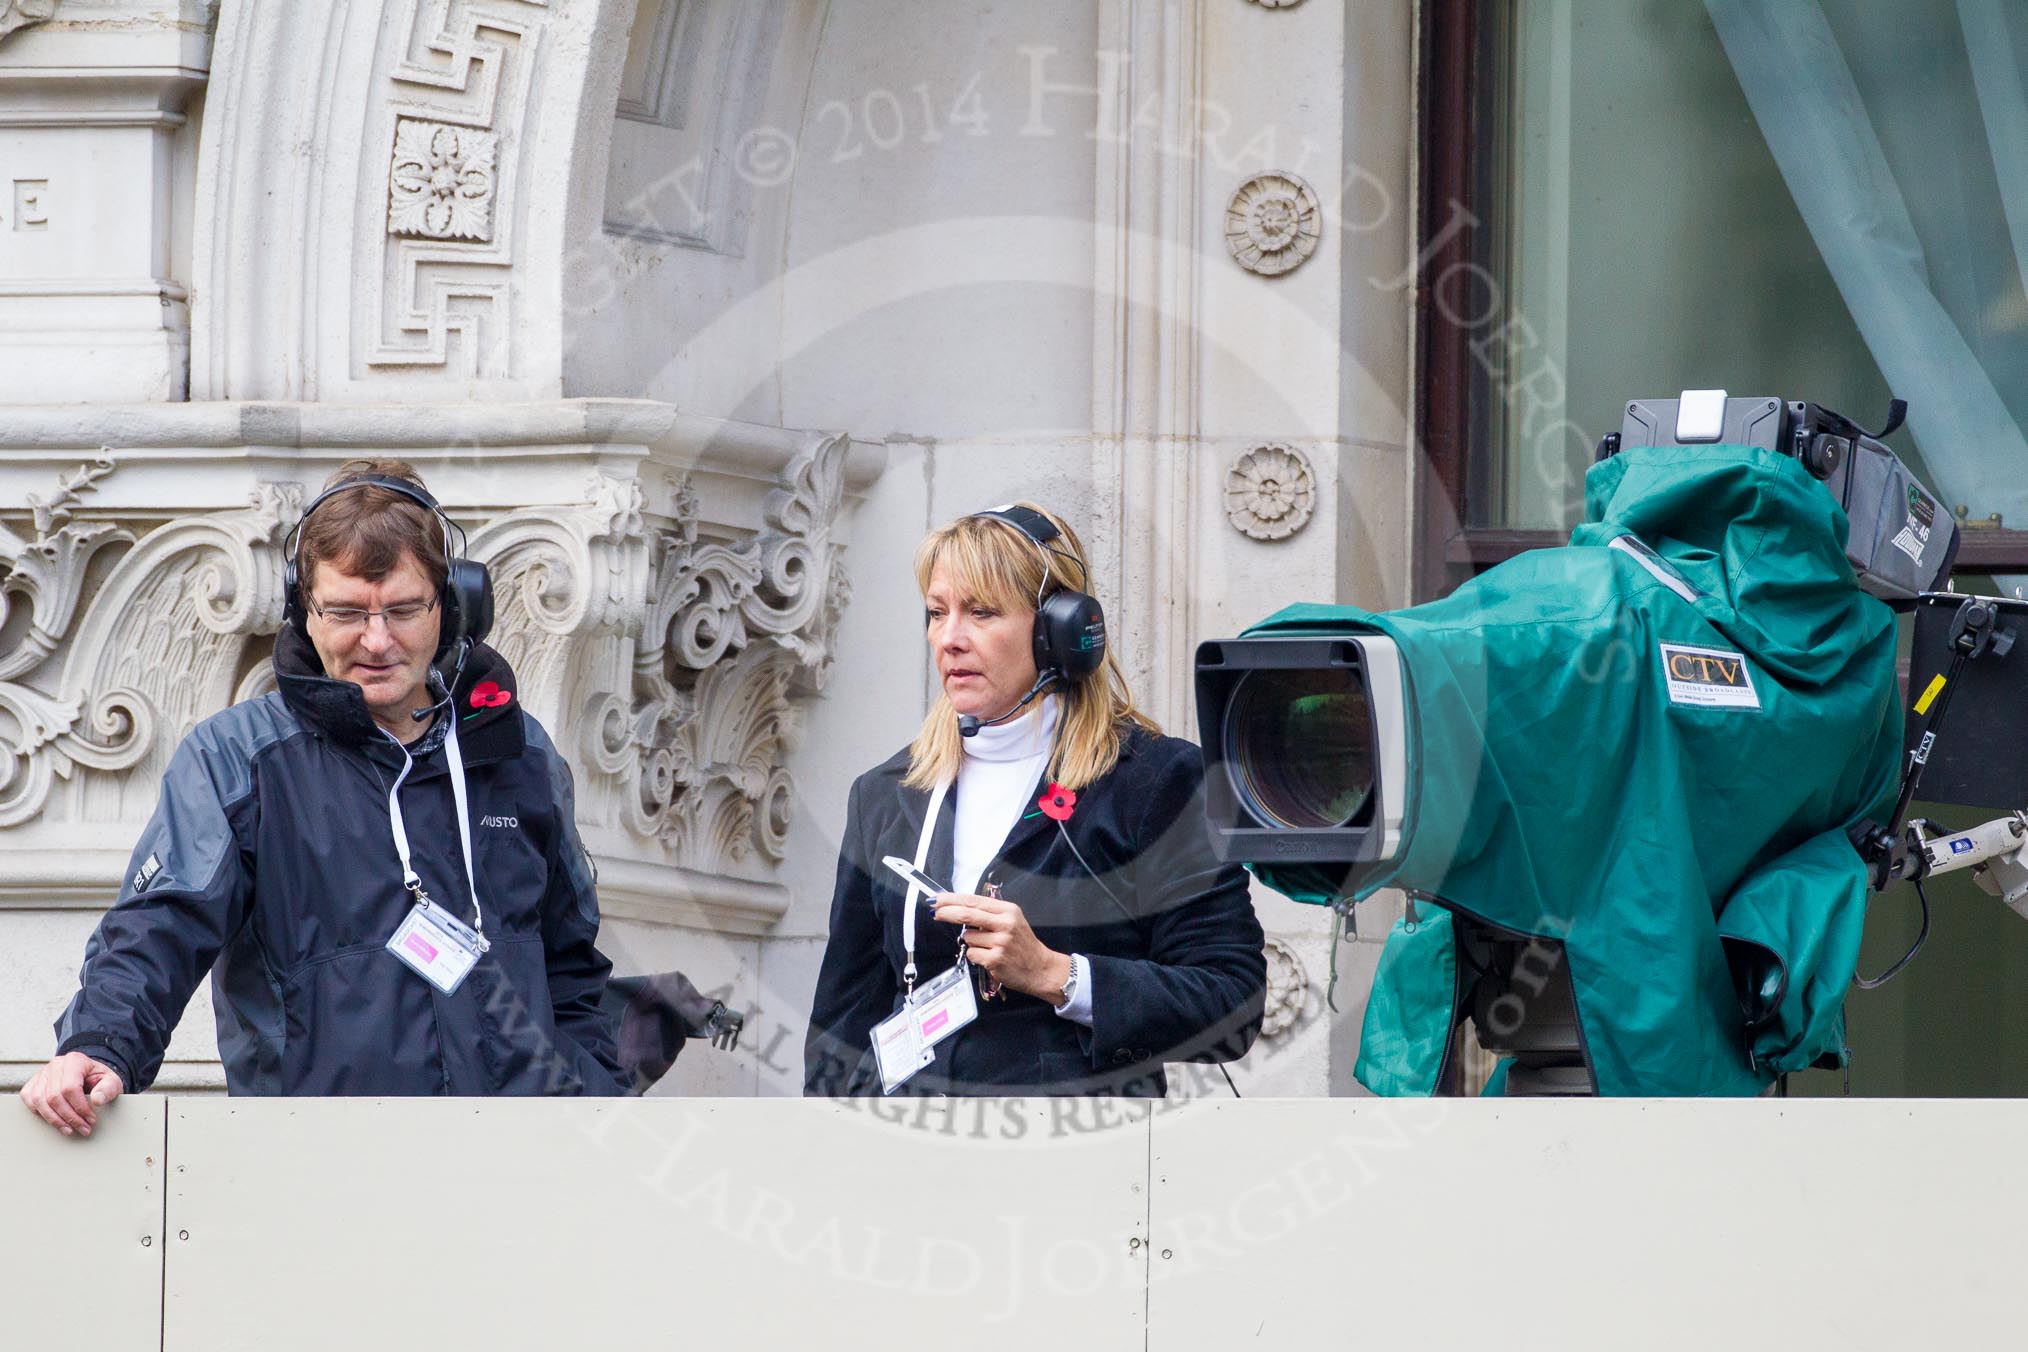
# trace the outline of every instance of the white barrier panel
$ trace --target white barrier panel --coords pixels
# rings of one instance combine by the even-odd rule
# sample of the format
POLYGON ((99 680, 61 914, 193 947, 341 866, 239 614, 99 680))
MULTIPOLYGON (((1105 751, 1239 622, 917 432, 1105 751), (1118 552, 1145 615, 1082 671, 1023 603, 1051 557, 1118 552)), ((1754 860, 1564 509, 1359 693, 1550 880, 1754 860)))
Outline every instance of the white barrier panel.
POLYGON ((102 1111, 92 1136, 66 1138, 29 1113, 15 1094, 0 1102, 0 1349, 89 1348, 121 1352, 158 1348, 164 1267, 165 1098, 139 1097, 102 1111))
POLYGON ((1155 1122, 1149 1348, 1227 1349, 1246 1339, 1283 1348, 1314 1338, 1378 1348, 1451 1349, 1939 1349, 2020 1344, 2028 1188, 2015 1161, 2028 1113, 2021 1102, 1851 1100, 1615 1101, 1541 1099, 1504 1101, 1255 1102, 1199 1105, 1155 1122))
POLYGON ((140 1099, 118 1103, 91 1141, 65 1140, 12 1104, 0 1108, 0 1346, 163 1352, 335 1348, 852 1347, 951 1339, 965 1348, 1227 1348, 1236 1344, 1460 1348, 1904 1348, 2014 1345, 2028 1193, 2014 1155, 2028 1125, 2028 1103, 1856 1101, 1199 1102, 1155 1114, 1109 1101, 956 1100, 848 1105, 774 1100, 553 1101, 140 1099))
POLYGON ((1031 1350, 1038 1330, 1053 1329, 1083 1348, 1140 1348, 1145 1338, 1147 1124, 1053 1138, 1051 1104, 941 1101, 918 1119, 915 1104, 844 1105, 782 1100, 289 1102, 175 1099, 169 1123, 175 1162, 163 1352, 388 1348, 532 1350, 697 1346, 713 1349, 945 1344, 1031 1350), (1076 1265, 1098 1249, 1118 1259, 1095 1272, 1076 1265))

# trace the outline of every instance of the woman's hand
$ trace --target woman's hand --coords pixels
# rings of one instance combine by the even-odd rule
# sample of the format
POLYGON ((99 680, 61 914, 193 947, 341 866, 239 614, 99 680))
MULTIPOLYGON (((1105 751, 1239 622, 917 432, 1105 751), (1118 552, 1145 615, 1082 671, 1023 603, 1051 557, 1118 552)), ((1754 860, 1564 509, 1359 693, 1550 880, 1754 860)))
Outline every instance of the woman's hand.
POLYGON ((935 920, 965 927, 962 938, 969 961, 1006 987, 1057 1004, 1073 968, 1070 956, 1048 948, 1037 938, 1018 905, 1003 898, 947 893, 938 897, 934 912, 935 920))

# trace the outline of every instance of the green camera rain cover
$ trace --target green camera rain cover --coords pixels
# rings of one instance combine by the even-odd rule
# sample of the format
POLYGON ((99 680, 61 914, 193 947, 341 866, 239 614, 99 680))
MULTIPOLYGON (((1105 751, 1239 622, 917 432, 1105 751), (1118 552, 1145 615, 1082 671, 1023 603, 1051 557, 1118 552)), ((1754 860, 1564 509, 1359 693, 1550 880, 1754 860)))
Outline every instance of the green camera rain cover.
MULTIPOLYGON (((1360 882, 1357 898, 1397 887, 1511 931, 1563 943, 1595 1085, 1602 1094, 1754 1094, 1782 1072, 1846 1056, 1841 1002, 1856 965, 1867 893, 1865 870, 1845 831, 1862 818, 1884 819, 1897 789, 1902 729, 1892 611, 1859 590, 1845 557, 1846 515, 1795 460, 1749 447, 1630 449, 1593 467, 1586 482, 1586 517, 1566 547, 1529 552, 1481 575, 1440 601, 1390 614, 1312 605, 1289 607, 1248 632, 1252 635, 1382 632, 1398 644, 1408 687, 1408 795, 1397 858, 1360 882)), ((1366 1014, 1358 1076, 1378 1093, 1431 1093, 1458 1014, 1449 926, 1428 924, 1391 934, 1366 1014)), ((1263 881, 1299 901, 1331 903, 1336 890, 1316 868, 1261 866, 1263 881)))

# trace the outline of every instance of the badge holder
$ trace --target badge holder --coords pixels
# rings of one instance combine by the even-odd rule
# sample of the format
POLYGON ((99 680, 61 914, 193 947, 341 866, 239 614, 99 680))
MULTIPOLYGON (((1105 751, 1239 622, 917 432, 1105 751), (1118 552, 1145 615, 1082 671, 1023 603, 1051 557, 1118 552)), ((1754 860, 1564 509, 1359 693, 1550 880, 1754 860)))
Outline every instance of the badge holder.
POLYGON ((446 995, 453 995, 490 945, 482 934, 442 907, 436 905, 418 887, 413 889, 416 901, 385 947, 446 995))
POLYGON ((384 947, 447 996, 455 993, 490 945, 485 937, 470 843, 465 775, 454 719, 444 742, 457 811, 465 866, 473 901, 476 925, 469 926, 449 910, 431 901, 412 865, 399 792, 414 764, 405 746, 390 736, 402 750, 405 764, 389 792, 391 834, 403 871, 403 880, 415 903, 384 947))
POLYGON ((974 1021, 979 1014, 968 961, 961 952, 956 965, 925 984, 919 991, 916 987, 915 940, 918 894, 946 891, 922 872, 936 821, 949 786, 941 783, 932 793, 913 865, 892 856, 883 862, 910 882, 904 898, 903 940, 906 953, 903 1000, 899 1010, 873 1028, 871 1038, 884 1094, 889 1094, 935 1060, 935 1047, 974 1021))

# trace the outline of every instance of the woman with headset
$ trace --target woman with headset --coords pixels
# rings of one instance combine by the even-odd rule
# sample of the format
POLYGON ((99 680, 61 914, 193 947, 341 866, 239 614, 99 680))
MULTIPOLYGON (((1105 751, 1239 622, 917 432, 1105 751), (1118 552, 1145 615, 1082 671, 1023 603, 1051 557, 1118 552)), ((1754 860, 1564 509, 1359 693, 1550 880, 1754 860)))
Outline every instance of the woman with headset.
POLYGON ((915 567, 940 694, 913 743, 854 783, 805 1054, 806 1094, 1165 1093, 1164 1061, 1227 1061, 1245 1053, 1259 1027, 1265 977, 1262 937, 1241 868, 1219 865, 1210 847, 1201 804, 1202 760, 1194 744, 1164 736, 1137 708, 1106 642, 1081 543, 1060 518, 1026 502, 962 518, 932 532, 917 549, 915 567))

